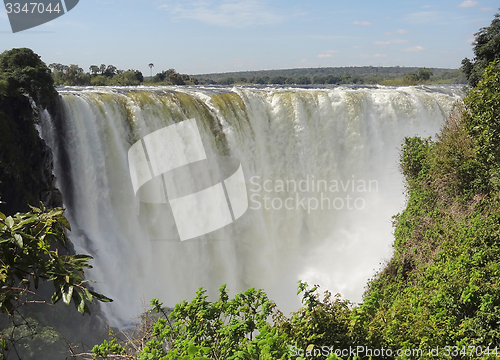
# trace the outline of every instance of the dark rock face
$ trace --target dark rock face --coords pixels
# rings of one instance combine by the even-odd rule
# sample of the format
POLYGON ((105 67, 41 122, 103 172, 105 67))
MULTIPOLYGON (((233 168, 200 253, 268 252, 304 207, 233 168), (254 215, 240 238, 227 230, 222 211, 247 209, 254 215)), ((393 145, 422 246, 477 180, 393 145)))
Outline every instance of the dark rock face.
POLYGON ((42 161, 40 169, 39 167, 41 181, 45 190, 40 191, 40 201, 44 203, 45 206, 50 208, 63 206, 63 198, 62 194, 56 187, 56 179, 53 173, 53 157, 52 152, 42 139, 42 143, 43 149, 41 155, 42 161))
POLYGON ((34 206, 39 206, 40 200, 46 207, 55 207, 62 206, 62 193, 56 189, 53 171, 53 160, 51 150, 40 137, 36 127, 38 116, 27 97, 0 97, 0 199, 5 203, 0 205, 0 211, 8 215, 18 212, 25 212, 29 210, 28 204, 34 206))

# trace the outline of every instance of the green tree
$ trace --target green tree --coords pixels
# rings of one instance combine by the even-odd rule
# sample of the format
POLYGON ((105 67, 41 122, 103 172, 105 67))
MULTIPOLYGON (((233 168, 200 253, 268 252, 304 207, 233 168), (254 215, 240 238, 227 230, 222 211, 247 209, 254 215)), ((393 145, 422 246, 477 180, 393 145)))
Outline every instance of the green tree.
POLYGON ((141 340, 123 344, 119 344, 116 339, 93 347, 93 358, 106 358, 114 353, 114 358, 133 359, 184 359, 188 360, 229 359, 289 359, 288 338, 283 330, 268 323, 270 317, 277 319, 282 316, 276 308, 276 304, 270 300, 262 290, 251 289, 237 294, 230 300, 225 284, 219 289, 220 293, 218 300, 210 303, 207 298, 206 290, 200 288, 191 302, 183 301, 177 304, 171 312, 166 311, 158 300, 153 299, 151 303, 153 309, 161 315, 148 329, 141 340))
POLYGON ((92 74, 92 75, 96 75, 98 74, 100 70, 98 66, 94 65, 91 65, 89 68, 89 69, 92 74))
POLYGON ((328 84, 335 84, 339 83, 341 79, 340 78, 339 76, 329 75, 328 75, 325 82, 328 84))
POLYGON ((152 69, 154 66, 154 64, 153 63, 149 63, 148 65, 150 68, 150 75, 152 78, 152 69))
POLYGON ((425 81, 430 79, 430 78, 433 74, 431 70, 427 68, 419 68, 418 71, 418 79, 422 81, 422 80, 425 81))
POLYGON ((102 75, 98 75, 96 76, 91 78, 91 85, 94 86, 104 86, 108 85, 108 78, 102 75))
POLYGON ((296 78, 296 83, 302 85, 306 85, 311 84, 311 81, 309 77, 307 76, 300 76, 296 78))
POLYGON ((137 80, 141 83, 144 81, 144 77, 141 71, 137 70, 130 70, 130 69, 127 71, 131 71, 135 73, 135 76, 137 80))
POLYGON ((500 14, 496 13, 489 27, 481 28, 479 32, 475 33, 475 39, 473 43, 474 58, 471 60, 467 58, 463 59, 461 69, 466 75, 470 86, 474 87, 479 83, 484 71, 490 62, 497 60, 500 60, 500 14))
POLYGON ((32 286, 37 289, 41 281, 48 281, 53 283, 54 288, 53 303, 58 302, 61 298, 67 305, 72 301, 80 313, 91 313, 87 304, 95 298, 101 301, 112 301, 108 298, 88 289, 85 285, 89 281, 84 279, 84 269, 92 267, 87 263, 92 257, 85 255, 59 255, 54 245, 66 246, 68 242, 65 231, 70 229, 69 223, 63 215, 64 209, 58 208, 49 210, 43 207, 39 208, 32 207, 29 213, 19 213, 14 216, 7 216, 0 212, 0 285, 0 311, 12 315, 22 298, 29 293, 32 286))
POLYGON ((48 66, 48 67, 54 71, 55 70, 61 71, 65 71, 66 70, 64 69, 68 67, 59 63, 53 63, 48 66))
POLYGON ((20 48, 3 52, 0 56, 0 81, 2 81, 4 90, 3 96, 19 96, 28 95, 38 106, 47 107, 57 94, 54 88, 50 69, 46 65, 31 49, 25 48, 20 48))
POLYGON ((112 300, 101 294, 94 292, 86 285, 89 281, 84 279, 84 270, 92 267, 87 263, 93 258, 86 255, 63 255, 59 253, 67 246, 66 230, 70 230, 70 226, 61 208, 47 209, 42 206, 38 208, 32 207, 29 213, 19 213, 14 216, 7 216, 0 212, 0 312, 8 317, 9 328, 3 320, 0 332, 0 358, 6 358, 12 347, 19 358, 16 344, 25 348, 51 344, 57 340, 59 335, 52 329, 43 326, 33 319, 25 317, 25 310, 33 303, 41 304, 46 301, 44 296, 36 291, 43 282, 52 283, 54 288, 51 302, 55 304, 62 299, 65 304, 72 302, 80 313, 90 313, 89 304, 95 299, 99 301, 108 302, 112 300))
POLYGON ((106 68, 106 69, 103 74, 105 76, 111 78, 116 74, 117 69, 116 67, 112 65, 108 65, 106 68))
POLYGON ((226 77, 228 78, 225 78, 219 81, 218 84, 225 85, 231 85, 235 83, 234 78, 230 77, 226 77))
POLYGON ((56 85, 63 85, 64 83, 64 73, 68 70, 68 66, 61 64, 57 63, 53 63, 48 66, 52 70, 54 83, 56 85))
POLYGON ((173 77, 176 82, 178 77, 179 81, 182 81, 182 77, 174 70, 176 69, 167 69, 169 70, 164 70, 159 73, 156 74, 152 79, 152 83, 157 83, 161 82, 168 81, 171 83, 170 77, 173 77))
MULTIPOLYGON (((294 344, 297 349, 315 348, 320 349, 324 347, 336 349, 347 349, 352 344, 349 334, 349 328, 352 304, 346 300, 342 300, 339 294, 334 296, 329 292, 325 290, 323 299, 321 299, 317 291, 320 286, 316 285, 310 289, 306 282, 299 281, 299 287, 297 295, 302 293, 302 300, 303 306, 288 319, 282 317, 278 322, 277 326, 284 331, 288 338, 289 344, 294 344)), ((328 356, 324 354, 318 354, 314 359, 324 359, 328 356)))
POLYGON ((325 84, 326 81, 326 77, 325 77, 321 75, 315 75, 313 78, 312 83, 315 84, 325 84))
POLYGON ((403 83, 406 85, 414 85, 418 84, 419 80, 419 78, 418 74, 412 72, 406 74, 403 79, 403 83))
POLYGON ((285 78, 281 76, 273 76, 275 77, 271 77, 271 79, 269 81, 270 84, 277 84, 279 85, 284 84, 285 80, 285 78))
MULTIPOLYGON (((112 80, 109 84, 112 85, 120 85, 124 86, 133 85, 139 85, 140 83, 139 79, 138 78, 138 73, 135 71, 129 70, 118 74, 114 76, 112 80)), ((141 79, 142 77, 142 73, 141 75, 139 71, 140 77, 141 79)))
POLYGON ((266 83, 264 79, 265 78, 259 77, 254 80, 254 84, 258 84, 262 85, 266 83))
POLYGON ((84 70, 77 65, 71 64, 64 73, 63 77, 64 81, 64 85, 68 85, 70 86, 74 85, 79 86, 90 85, 90 74, 84 72, 84 70))
MULTIPOLYGON (((173 72, 175 73, 170 73, 168 76, 168 81, 173 85, 185 85, 185 82, 183 77, 181 74, 177 73, 173 72)), ((234 83, 234 80, 233 81, 234 83)))

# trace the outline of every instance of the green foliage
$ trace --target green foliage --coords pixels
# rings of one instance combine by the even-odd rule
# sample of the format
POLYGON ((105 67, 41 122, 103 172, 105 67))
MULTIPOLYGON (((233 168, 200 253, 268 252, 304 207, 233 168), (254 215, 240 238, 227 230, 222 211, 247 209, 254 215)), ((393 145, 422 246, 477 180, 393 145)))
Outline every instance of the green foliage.
POLYGON ((479 32, 475 33, 475 39, 473 43, 473 49, 475 56, 472 61, 467 58, 463 59, 461 69, 466 75, 470 86, 475 87, 481 79, 484 71, 491 62, 500 60, 500 14, 496 13, 489 27, 481 28, 479 32))
POLYGON ((415 180, 419 177, 421 171, 425 171, 428 166, 426 163, 427 155, 431 142, 430 138, 424 139, 417 137, 411 137, 413 138, 405 137, 402 148, 400 161, 402 172, 408 182, 415 180))
MULTIPOLYGON (((193 300, 189 303, 185 301, 176 305, 171 314, 174 323, 170 323, 168 319, 163 319, 157 323, 153 333, 153 339, 144 350, 144 354, 165 352, 166 359, 174 359, 184 357, 188 359, 194 359, 198 357, 210 356, 211 358, 240 359, 246 358, 250 353, 258 354, 264 351, 272 355, 275 350, 268 341, 266 334, 273 340, 276 334, 267 332, 269 326, 266 320, 275 311, 275 304, 260 290, 250 289, 243 293, 238 294, 230 300, 226 289, 223 285, 219 290, 220 294, 218 301, 212 303, 207 300, 206 292, 200 288, 193 300), (166 354, 163 344, 164 339, 169 339, 169 350, 166 354), (255 331, 261 333, 261 337, 255 337, 255 331)), ((153 302, 157 311, 160 304, 153 302)))
MULTIPOLYGON (((127 86, 138 85, 143 81, 143 77, 140 71, 129 70, 121 73, 114 75, 112 79, 107 81, 106 84, 109 85, 127 86)), ((92 79, 94 85, 94 79, 99 78, 103 78, 103 76, 98 76, 92 79)))
MULTIPOLYGON (((40 358, 40 353, 58 354, 62 351, 67 351, 68 337, 75 332, 67 322, 72 314, 63 308, 52 307, 49 314, 45 305, 50 293, 53 293, 51 301, 55 305, 61 298, 65 304, 73 302, 78 312, 90 314, 89 304, 95 299, 106 302, 113 300, 91 290, 87 285, 89 281, 84 279, 84 270, 92 267, 87 263, 92 257, 84 255, 60 255, 68 242, 65 233, 70 227, 62 208, 46 209, 43 205, 39 208, 32 207, 30 213, 19 213, 13 216, 6 216, 0 212, 0 312, 4 315, 0 316, 0 359, 9 358, 13 353, 19 358, 33 359, 40 358), (57 324, 68 331, 60 333, 46 323, 57 324), (48 290, 51 283, 54 290, 48 290)), ((89 321, 80 321, 79 326, 83 329, 88 328, 89 321)), ((89 337, 96 339, 103 339, 99 335, 89 337)))
POLYGON ((96 75, 98 76, 93 76, 91 79, 91 85, 94 86, 106 86, 108 83, 108 78, 102 75, 96 75))
POLYGON ((242 293, 238 293, 231 300, 224 285, 219 289, 220 293, 218 301, 212 302, 208 301, 205 289, 199 289, 191 302, 183 301, 177 304, 170 314, 165 311, 162 304, 157 299, 153 299, 151 303, 153 310, 161 314, 142 341, 144 345, 139 348, 131 344, 119 345, 116 341, 106 342, 93 348, 93 356, 106 358, 110 354, 127 356, 136 359, 190 359, 194 360, 207 359, 276 359, 287 356, 288 352, 286 335, 280 328, 274 327, 267 322, 268 318, 279 316, 275 305, 262 290, 250 289, 242 293), (131 349, 127 355, 127 349, 131 349))
POLYGON ((40 280, 52 282, 54 287, 53 303, 58 302, 61 298, 66 305, 73 301, 78 311, 82 313, 90 313, 88 303, 95 299, 107 302, 112 300, 89 289, 84 285, 89 281, 84 279, 84 269, 91 268, 88 262, 92 257, 85 255, 59 255, 54 246, 58 244, 65 247, 67 241, 65 230, 70 228, 68 221, 63 215, 63 209, 59 208, 48 210, 43 207, 39 208, 32 207, 32 212, 7 217, 0 212, 0 311, 12 315, 28 293, 31 293, 31 287, 38 288, 40 280))
POLYGON ((481 194, 486 192, 484 169, 477 157, 475 152, 473 139, 466 128, 462 119, 464 115, 465 108, 463 104, 457 104, 451 113, 438 137, 439 141, 433 150, 433 154, 431 157, 433 162, 431 175, 437 191, 450 200, 455 199, 464 202, 470 201, 477 194, 481 194))
POLYGON ((13 319, 0 333, 0 359, 12 358, 9 353, 15 353, 22 348, 23 359, 33 359, 40 358, 40 353, 47 353, 47 348, 56 347, 58 342, 62 341, 62 336, 53 329, 53 328, 41 325, 38 321, 30 317, 26 318, 16 314, 13 319))
POLYGON ((285 359, 303 360, 310 354, 316 354, 315 359, 341 359, 333 354, 334 349, 346 349, 353 344, 349 330, 351 319, 351 304, 345 300, 341 300, 339 294, 334 297, 326 291, 322 300, 317 292, 318 286, 311 288, 305 283, 299 281, 298 295, 302 293, 302 302, 304 306, 288 318, 276 309, 276 304, 270 300, 262 290, 250 289, 230 299, 225 286, 220 287, 219 299, 214 302, 207 301, 206 290, 199 289, 193 300, 179 302, 169 314, 156 298, 151 301, 152 311, 161 315, 151 325, 147 325, 147 317, 142 317, 145 322, 140 328, 147 329, 146 333, 140 338, 122 344, 115 338, 93 348, 92 357, 105 359, 111 357, 123 359, 184 359, 188 360, 213 359, 260 359, 264 360, 285 359), (305 356, 297 356, 300 352, 305 356))
POLYGON ((310 79, 308 76, 300 76, 295 79, 296 84, 302 84, 304 85, 311 84, 311 80, 310 79))
MULTIPOLYGON (((188 84, 193 85, 198 85, 198 80, 186 74, 181 74, 177 73, 175 69, 169 69, 158 73, 153 77, 147 80, 146 79, 146 83, 153 85, 184 85, 188 84)), ((232 78, 227 84, 234 83, 232 78)))
POLYGON ((31 97, 39 107, 47 107, 56 95, 53 85, 53 81, 51 77, 50 70, 40 58, 39 56, 30 49, 24 48, 20 48, 2 52, 4 53, 0 54, 0 95, 12 97, 17 97, 27 95, 31 97))
POLYGON ((80 86, 85 85, 89 85, 89 79, 90 81, 89 75, 85 73, 83 69, 76 65, 73 64, 68 67, 67 71, 63 74, 63 84, 72 85, 78 85, 80 86))
POLYGON ((93 355, 95 358, 99 358, 108 359, 108 355, 125 355, 126 357, 126 351, 124 347, 116 343, 118 341, 115 339, 113 339, 108 342, 106 339, 102 344, 94 346, 92 351, 93 355))
MULTIPOLYGON (((320 286, 316 285, 309 289, 308 284, 304 282, 299 281, 299 287, 298 294, 303 293, 302 298, 303 307, 293 314, 290 319, 285 318, 281 318, 278 327, 284 330, 289 339, 290 343, 299 349, 307 349, 309 346, 317 349, 348 349, 350 345, 356 346, 352 343, 349 328, 352 304, 346 300, 342 300, 339 293, 333 297, 330 292, 325 290, 323 300, 321 300, 317 290, 320 286)), ((329 358, 323 354, 319 354, 314 358, 319 359, 329 358)))
POLYGON ((433 74, 431 70, 427 68, 419 68, 418 73, 418 79, 424 81, 429 80, 430 78, 433 74))
POLYGON ((488 173, 488 186, 497 190, 500 189, 500 69, 497 68, 498 62, 492 62, 485 70, 483 78, 478 84, 476 88, 472 89, 464 101, 467 110, 464 117, 464 122, 468 132, 474 140, 475 152, 479 160, 484 167, 483 173, 488 173))
POLYGON ((407 73, 404 77, 395 79, 391 81, 385 81, 381 83, 388 85, 415 85, 423 83, 428 83, 433 73, 430 69, 426 68, 419 68, 417 72, 413 72, 407 73))
MULTIPOLYGON (((68 66, 56 63, 48 65, 53 71, 53 77, 55 85, 76 86, 136 86, 144 83, 144 75, 138 70, 130 69, 126 71, 120 70, 115 66, 102 64, 100 66, 92 65, 89 68, 90 73, 87 73, 81 68, 76 65, 72 65, 68 66)), ((189 75, 177 73, 173 68, 156 74, 153 78, 147 80, 146 83, 153 85, 175 85, 198 84, 198 80, 191 77, 189 75)), ((0 95, 2 90, 2 84, 0 81, 0 95)))
POLYGON ((53 63, 48 66, 53 70, 53 78, 56 85, 82 86, 90 85, 90 75, 77 65, 73 64, 69 66, 53 63))

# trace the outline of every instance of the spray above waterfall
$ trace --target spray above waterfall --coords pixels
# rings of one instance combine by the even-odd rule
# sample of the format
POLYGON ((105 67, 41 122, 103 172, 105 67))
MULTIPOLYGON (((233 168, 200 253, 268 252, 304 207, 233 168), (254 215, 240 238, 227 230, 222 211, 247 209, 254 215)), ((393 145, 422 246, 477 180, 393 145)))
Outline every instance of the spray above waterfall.
POLYGON ((404 206, 403 184, 398 168, 398 149, 405 136, 431 136, 437 133, 453 103, 462 96, 459 87, 384 87, 353 89, 340 87, 329 89, 223 88, 60 88, 63 108, 62 120, 47 119, 43 124, 43 135, 55 154, 55 171, 73 229, 70 236, 77 250, 95 256, 94 267, 87 276, 95 281, 96 290, 114 298, 116 302, 103 308, 112 325, 125 326, 143 310, 143 304, 155 297, 170 305, 192 297, 198 287, 206 287, 212 295, 224 283, 233 293, 251 287, 263 288, 285 311, 297 308, 296 283, 299 279, 319 284, 354 301, 360 301, 364 285, 382 260, 389 257, 392 238, 391 217, 404 206), (196 230, 193 237, 182 239, 181 227, 196 230), (175 132, 163 130, 186 126, 185 130, 175 132), (226 170, 220 159, 230 159, 226 170), (151 184, 151 189, 141 189, 143 184, 151 184), (192 202, 194 193, 201 196, 192 202), (168 168, 180 160, 173 170, 168 168))

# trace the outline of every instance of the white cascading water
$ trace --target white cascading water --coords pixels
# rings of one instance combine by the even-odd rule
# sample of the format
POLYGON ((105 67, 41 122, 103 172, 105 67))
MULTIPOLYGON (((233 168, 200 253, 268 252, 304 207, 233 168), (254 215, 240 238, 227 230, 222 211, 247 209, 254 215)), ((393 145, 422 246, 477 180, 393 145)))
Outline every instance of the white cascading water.
MULTIPOLYGON (((216 296, 219 286, 226 283, 232 294, 250 287, 263 288, 284 312, 296 310, 300 304, 296 289, 299 278, 354 301, 360 301, 366 282, 391 254, 392 232, 391 217, 404 207, 404 185, 399 170, 399 150, 405 136, 435 136, 453 105, 462 95, 459 87, 431 86, 427 87, 389 87, 308 89, 184 87, 126 88, 59 88, 63 106, 63 116, 60 124, 47 117, 42 127, 42 133, 55 155, 55 171, 73 229, 70 236, 78 252, 94 255, 93 269, 87 272, 96 290, 116 300, 102 307, 112 326, 128 327, 154 296, 170 306, 183 299, 191 299, 199 287, 208 288, 210 296, 216 296), (249 209, 242 217, 226 227, 193 240, 181 241, 164 234, 175 229, 170 211, 141 203, 134 193, 130 176, 127 153, 132 144, 154 131, 188 119, 195 119, 208 157, 227 154, 240 160, 244 170, 249 198, 249 209)), ((196 182, 196 178, 187 177, 180 182, 196 182)), ((193 224, 204 220, 192 217, 193 224)))

